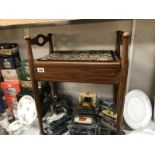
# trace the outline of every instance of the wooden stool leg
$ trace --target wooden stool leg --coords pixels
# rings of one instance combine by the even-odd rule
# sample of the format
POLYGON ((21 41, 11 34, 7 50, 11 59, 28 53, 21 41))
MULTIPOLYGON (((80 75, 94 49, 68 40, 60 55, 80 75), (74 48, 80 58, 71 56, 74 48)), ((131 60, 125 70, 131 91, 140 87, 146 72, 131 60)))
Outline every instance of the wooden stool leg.
POLYGON ((119 87, 118 88, 118 101, 117 108, 118 106, 117 116, 118 114, 117 121, 117 133, 120 134, 121 134, 122 130, 122 126, 123 114, 124 105, 125 93, 125 87, 126 83, 125 79, 122 78, 122 82, 121 80, 119 87))
POLYGON ((36 106, 38 118, 40 130, 40 134, 44 134, 43 129, 42 118, 42 114, 40 100, 38 93, 39 95, 38 82, 35 80, 34 79, 32 83, 33 89, 33 94, 36 104, 36 106))
POLYGON ((114 91, 114 95, 113 99, 114 99, 116 105, 118 102, 117 103, 118 99, 118 85, 115 84, 114 86, 114 90, 112 91, 114 91))
POLYGON ((51 85, 52 89, 51 87, 52 98, 53 97, 57 95, 57 82, 52 82, 51 80, 51 85))
POLYGON ((38 83, 35 76, 33 61, 34 61, 33 58, 32 50, 29 36, 28 38, 25 38, 26 45, 27 49, 28 59, 30 71, 32 84, 33 94, 35 101, 37 112, 38 119, 39 123, 40 130, 40 134, 41 134, 45 133, 43 131, 42 116, 41 106, 40 101, 39 94, 38 83))
POLYGON ((121 66, 120 80, 118 90, 118 108, 117 115, 118 113, 117 124, 117 130, 118 134, 121 134, 122 130, 122 126, 123 116, 124 103, 126 91, 126 84, 128 69, 128 47, 129 35, 128 33, 124 33, 123 36, 123 46, 122 51, 121 66))

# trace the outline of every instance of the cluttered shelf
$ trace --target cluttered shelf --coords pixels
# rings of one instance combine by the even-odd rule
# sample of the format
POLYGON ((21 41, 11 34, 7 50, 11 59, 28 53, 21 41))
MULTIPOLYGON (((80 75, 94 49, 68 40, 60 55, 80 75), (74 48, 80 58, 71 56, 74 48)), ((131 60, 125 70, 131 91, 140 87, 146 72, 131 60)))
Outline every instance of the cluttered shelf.
MULTIPOLYGON (((128 52, 128 46, 129 34, 121 31, 117 31, 116 46, 115 52, 110 51, 106 52, 100 51, 97 54, 97 51, 66 51, 67 52, 62 51, 56 52, 58 51, 53 51, 52 39, 52 34, 48 34, 47 36, 40 34, 34 38, 30 39, 32 38, 26 36, 25 39, 27 50, 30 70, 32 82, 34 96, 36 103, 40 128, 42 134, 44 133, 42 117, 39 97, 38 96, 38 85, 37 80, 45 80, 52 81, 53 87, 53 92, 54 96, 58 96, 57 91, 56 83, 60 81, 80 82, 91 83, 106 83, 114 85, 114 99, 117 106, 117 119, 116 123, 117 133, 121 135, 122 129, 122 120, 124 99, 128 64, 127 60, 128 52), (41 59, 34 61, 33 54, 31 46, 36 45, 43 46, 47 42, 49 42, 49 55, 41 59), (41 37, 42 42, 39 41, 41 37), (120 58, 120 52, 122 53, 120 58), (122 44, 122 51, 121 49, 122 44)), ((80 117, 79 115, 77 119, 83 120, 93 120, 89 117, 80 117)), ((111 113, 109 110, 107 113, 111 113)), ((91 99, 89 96, 88 100, 91 99)))

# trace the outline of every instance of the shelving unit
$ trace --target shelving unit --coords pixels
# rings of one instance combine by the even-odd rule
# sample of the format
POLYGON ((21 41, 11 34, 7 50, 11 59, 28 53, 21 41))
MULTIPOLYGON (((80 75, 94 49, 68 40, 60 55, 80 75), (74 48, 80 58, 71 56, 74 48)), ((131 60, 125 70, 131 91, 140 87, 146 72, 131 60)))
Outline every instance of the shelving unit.
POLYGON ((77 24, 82 24, 99 23, 103 22, 118 21, 126 21, 126 19, 0 19, 0 30, 14 29, 23 28, 39 27, 54 26, 62 26, 70 24, 72 25, 77 24))
POLYGON ((42 46, 48 42, 49 42, 49 53, 53 52, 52 38, 52 34, 48 34, 47 36, 40 34, 34 38, 30 38, 29 36, 25 36, 25 41, 27 49, 28 57, 33 88, 34 98, 35 98, 38 116, 41 134, 43 134, 43 128, 41 110, 39 102, 38 89, 38 85, 37 81, 47 80, 52 81, 53 85, 53 91, 55 95, 57 93, 56 82, 72 82, 91 83, 95 83, 110 84, 114 85, 114 99, 117 104, 117 115, 118 113, 117 122, 117 133, 120 134, 122 130, 122 125, 123 113, 125 93, 128 68, 128 51, 129 33, 125 32, 117 31, 116 44, 116 48, 114 52, 114 56, 115 60, 111 62, 76 62, 54 61, 44 61, 34 60, 33 56, 32 45, 42 46), (39 41, 42 40, 42 42, 39 41))

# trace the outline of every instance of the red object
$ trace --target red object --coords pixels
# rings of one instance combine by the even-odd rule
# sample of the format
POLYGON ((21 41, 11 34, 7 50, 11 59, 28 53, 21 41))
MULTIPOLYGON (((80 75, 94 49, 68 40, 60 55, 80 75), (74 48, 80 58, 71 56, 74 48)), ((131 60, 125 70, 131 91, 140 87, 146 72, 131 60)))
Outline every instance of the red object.
POLYGON ((6 104, 8 109, 14 110, 18 110, 17 109, 18 102, 16 96, 8 96, 6 97, 5 98, 6 104))
POLYGON ((11 82, 2 82, 1 85, 3 92, 5 96, 5 97, 12 96, 16 96, 21 90, 21 86, 20 81, 13 82, 9 81, 11 82))
POLYGON ((84 121, 88 118, 84 116, 79 116, 79 120, 84 121))

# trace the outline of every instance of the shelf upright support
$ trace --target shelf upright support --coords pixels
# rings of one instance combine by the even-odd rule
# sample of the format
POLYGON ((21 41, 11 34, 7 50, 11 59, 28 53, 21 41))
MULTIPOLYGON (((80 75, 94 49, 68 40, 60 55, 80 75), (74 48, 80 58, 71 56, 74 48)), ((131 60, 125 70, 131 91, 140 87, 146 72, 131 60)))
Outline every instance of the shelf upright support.
MULTIPOLYGON (((123 31, 116 31, 116 40, 115 53, 118 57, 120 60, 120 48, 122 44, 122 39, 123 31)), ((118 97, 118 84, 114 84, 114 91, 113 89, 114 93, 114 99, 115 103, 117 103, 118 97)))
POLYGON ((122 41, 122 39, 123 31, 116 31, 116 44, 115 51, 116 55, 120 58, 120 47, 122 44, 123 39, 122 41))
POLYGON ((49 54, 53 53, 53 48, 52 35, 53 34, 49 33, 47 35, 49 42, 49 54))
POLYGON ((30 72, 32 83, 33 94, 35 101, 37 111, 38 121, 39 119, 40 134, 43 134, 43 128, 42 119, 42 115, 40 101, 39 94, 38 83, 35 77, 34 67, 33 62, 34 62, 32 50, 31 45, 31 38, 29 36, 25 36, 24 38, 25 40, 27 51, 28 56, 28 60, 30 71, 30 72))
MULTIPOLYGON (((49 54, 52 54, 54 50, 53 48, 52 35, 51 33, 48 33, 47 36, 49 40, 49 54)), ((50 82, 52 86, 51 93, 52 91, 52 96, 58 95, 57 94, 57 83, 53 81, 50 82)))
POLYGON ((118 102, 117 100, 118 106, 117 105, 118 109, 117 116, 118 114, 117 121, 117 133, 121 135, 122 129, 123 113, 124 105, 126 90, 127 72, 128 74, 128 48, 129 38, 129 34, 130 33, 126 32, 124 33, 123 34, 123 45, 122 50, 121 63, 121 67, 120 80, 118 90, 118 102))

